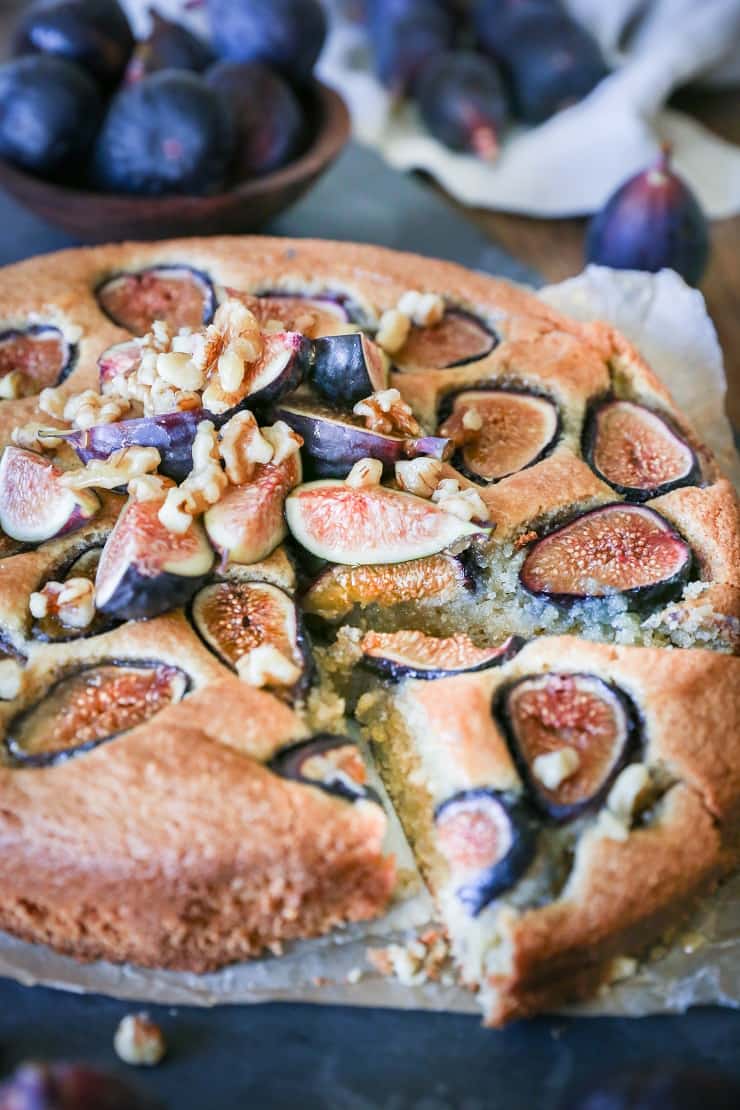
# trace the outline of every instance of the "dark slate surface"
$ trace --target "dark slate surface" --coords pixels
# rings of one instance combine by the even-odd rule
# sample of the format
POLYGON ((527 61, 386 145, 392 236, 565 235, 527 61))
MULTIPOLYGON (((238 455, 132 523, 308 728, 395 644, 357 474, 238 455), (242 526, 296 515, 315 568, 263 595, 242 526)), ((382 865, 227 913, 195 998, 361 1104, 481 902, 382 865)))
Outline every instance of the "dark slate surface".
MULTIPOLYGON (((730 1011, 703 1008, 684 1016, 630 1020, 540 1019, 497 1032, 481 1030, 475 1017, 277 1004, 257 1006, 152 1011, 166 1032, 171 1054, 159 1069, 132 1077, 171 1110, 263 1110, 324 1110, 553 1110, 585 1077, 636 1064, 647 1070, 663 1059, 723 1068, 740 1079, 740 1016, 730 1011)), ((358 239, 455 259, 464 264, 522 280, 536 281, 536 276, 481 237, 473 227, 422 186, 387 170, 372 154, 351 148, 319 186, 271 229, 280 233, 358 239)), ((77 1058, 126 1072, 113 1056, 111 1035, 129 1005, 102 998, 70 995, 0 981, 0 1075, 28 1057, 77 1058)), ((62 234, 46 227, 0 196, 0 263, 73 244, 62 234)))

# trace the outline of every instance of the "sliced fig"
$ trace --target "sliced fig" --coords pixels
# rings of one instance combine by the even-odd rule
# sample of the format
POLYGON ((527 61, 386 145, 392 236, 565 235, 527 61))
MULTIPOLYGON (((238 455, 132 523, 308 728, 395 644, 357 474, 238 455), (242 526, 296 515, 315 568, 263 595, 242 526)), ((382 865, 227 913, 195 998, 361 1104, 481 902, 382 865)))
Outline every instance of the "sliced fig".
POLYGON ((478 361, 491 353, 498 343, 498 338, 493 330, 478 317, 462 309, 448 308, 439 324, 412 328, 404 346, 394 357, 394 362, 403 370, 445 369, 478 361))
POLYGON ((312 355, 310 341, 299 333, 285 331, 265 335, 263 356, 250 370, 247 393, 242 403, 250 408, 274 402, 301 384, 308 369, 312 355))
POLYGON ((531 864, 536 846, 536 830, 531 816, 523 803, 493 789, 477 788, 460 792, 445 801, 436 809, 434 817, 437 848, 449 866, 452 881, 456 884, 456 895, 470 916, 476 917, 499 895, 514 885, 531 864))
POLYGON ((183 535, 174 535, 159 521, 158 514, 164 499, 138 500, 129 497, 102 551, 96 577, 96 605, 99 611, 124 620, 149 618, 187 603, 204 581, 214 563, 214 553, 199 522, 195 521, 183 535))
POLYGON ((189 688, 189 677, 178 668, 162 662, 137 661, 108 662, 85 667, 63 677, 51 687, 40 701, 14 718, 9 725, 5 741, 7 749, 16 762, 25 766, 44 766, 86 751, 149 720, 163 708, 182 699, 189 688))
POLYGON ((301 479, 300 455, 295 453, 278 465, 269 464, 258 466, 251 481, 242 485, 230 487, 218 502, 205 513, 204 522, 209 539, 221 556, 222 561, 250 565, 267 557, 287 535, 287 529, 284 516, 285 499, 288 493, 301 479))
POLYGON ((366 429, 360 421, 348 415, 338 414, 330 409, 290 400, 276 408, 273 418, 283 420, 303 437, 303 458, 307 460, 309 476, 343 478, 347 476, 355 462, 367 457, 381 460, 388 472, 398 460, 423 456, 444 460, 452 454, 453 446, 450 440, 434 436, 407 438, 383 434, 366 429))
POLYGON ((571 522, 547 534, 532 545, 520 570, 520 581, 527 591, 561 603, 620 594, 639 602, 667 601, 680 593, 690 573, 693 561, 690 547, 660 514, 644 506, 614 503, 584 513, 571 522))
POLYGON ((520 637, 510 636, 501 644, 491 648, 479 648, 466 634, 458 634, 448 637, 429 636, 418 630, 404 630, 390 633, 371 631, 364 635, 361 646, 365 663, 373 670, 395 681, 407 678, 420 679, 435 679, 455 674, 480 671, 506 662, 519 651, 524 642, 520 637))
POLYGON ((549 673, 527 676, 510 685, 498 698, 497 713, 506 731, 522 774, 539 808, 555 820, 567 820, 602 801, 618 772, 627 760, 636 735, 635 714, 629 700, 621 690, 593 675, 576 673, 549 673))
POLYGON ((353 802, 362 799, 374 799, 372 792, 366 786, 367 774, 364 762, 356 744, 346 736, 320 733, 307 740, 292 745, 278 752, 268 764, 271 770, 283 777, 308 784, 353 802))
MULTIPOLYGON (((110 629, 116 622, 109 617, 97 611, 92 622, 84 628, 75 628, 63 623, 55 613, 49 613, 43 617, 33 620, 31 627, 31 638, 45 642, 64 642, 98 635, 110 629)), ((96 576, 102 550, 102 546, 95 546, 88 549, 72 561, 61 575, 57 570, 50 576, 57 581, 66 581, 72 578, 85 578, 94 583, 96 576)))
POLYGON ((12 396, 23 397, 37 394, 45 388, 53 387, 64 381, 74 367, 77 355, 77 346, 68 342, 60 328, 46 324, 36 324, 21 328, 13 328, 0 332, 0 381, 11 374, 15 375, 12 396))
POLYGON ((445 406, 450 413, 438 429, 441 435, 460 439, 465 430, 464 419, 467 413, 475 413, 482 420, 480 430, 466 438, 456 455, 454 465, 472 480, 482 484, 495 482, 536 463, 552 450, 559 433, 560 423, 558 409, 550 399, 527 391, 496 389, 463 390, 450 398, 445 406))
POLYGON ((160 454, 159 473, 181 482, 192 470, 192 446, 200 421, 209 418, 209 414, 203 409, 184 411, 177 411, 151 417, 144 417, 95 426, 66 435, 66 439, 74 448, 81 460, 86 463, 92 459, 105 459, 118 450, 133 445, 157 448, 160 454))
POLYGON ((66 487, 60 481, 64 472, 39 453, 7 445, 0 460, 0 526, 5 534, 13 539, 26 543, 37 544, 77 529, 96 514, 100 507, 100 502, 93 490, 73 490, 66 487))
POLYGON ((99 379, 102 393, 106 391, 104 386, 116 379, 126 378, 140 367, 142 356, 142 346, 135 340, 127 340, 107 348, 98 358, 99 379))
POLYGON ((257 647, 267 644, 273 647, 300 669, 302 677, 292 686, 291 693, 298 697, 310 680, 312 668, 309 645, 294 601, 285 591, 271 584, 262 582, 222 581, 205 586, 193 599, 191 613, 194 626, 208 647, 226 664, 235 669, 238 660, 257 647))
POLYGON ((341 331, 343 326, 353 321, 354 315, 350 310, 349 298, 343 294, 329 292, 313 295, 277 290, 267 290, 261 292, 256 296, 253 310, 263 324, 272 319, 280 320, 288 330, 296 330, 312 338, 341 331))
POLYGON ((468 580, 460 560, 450 555, 436 555, 393 565, 331 566, 323 571, 302 597, 303 612, 332 622, 344 617, 356 606, 364 608, 371 605, 386 607, 413 601, 435 601, 439 603, 449 600, 459 591, 468 587, 468 580))
POLYGON ((463 520, 441 510, 431 501, 378 485, 355 488, 341 481, 324 480, 301 485, 286 499, 285 510, 288 527, 296 540, 312 554, 334 563, 349 565, 371 565, 405 562, 441 552, 448 548, 467 546, 474 537, 486 534, 490 529, 463 520))
POLYGON ((312 386, 323 399, 336 408, 351 409, 354 404, 373 393, 386 388, 388 380, 388 360, 382 349, 360 331, 348 334, 320 337, 312 342, 312 364, 309 376, 312 386))
POLYGON ((671 425, 667 418, 638 403, 621 400, 609 400, 597 406, 587 422, 584 437, 584 455, 597 474, 628 500, 639 502, 664 494, 675 488, 696 483, 700 475, 698 461, 692 449, 671 425))
POLYGON ((162 320, 175 330, 182 327, 199 328, 211 322, 216 306, 216 295, 210 278, 204 273, 183 264, 153 266, 135 273, 118 273, 104 280, 96 289, 96 295, 100 308, 114 323, 139 337, 150 331, 155 320, 162 320))

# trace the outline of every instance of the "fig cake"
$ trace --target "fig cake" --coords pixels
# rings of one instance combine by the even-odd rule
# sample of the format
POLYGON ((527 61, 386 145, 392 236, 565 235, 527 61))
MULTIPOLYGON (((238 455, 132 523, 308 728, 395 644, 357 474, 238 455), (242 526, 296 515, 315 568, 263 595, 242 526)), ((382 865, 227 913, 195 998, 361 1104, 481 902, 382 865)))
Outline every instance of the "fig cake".
POLYGON ((448 264, 367 246, 260 238, 217 238, 72 250, 0 270, 0 721, 0 928, 77 957, 204 972, 383 913, 399 888, 385 805, 370 782, 377 768, 439 909, 462 984, 477 992, 487 1022, 495 1025, 595 993, 623 957, 639 957, 737 865, 740 806, 740 519, 735 491, 639 353, 610 325, 568 320, 522 288, 448 264), (353 716, 368 743, 354 742, 353 716))

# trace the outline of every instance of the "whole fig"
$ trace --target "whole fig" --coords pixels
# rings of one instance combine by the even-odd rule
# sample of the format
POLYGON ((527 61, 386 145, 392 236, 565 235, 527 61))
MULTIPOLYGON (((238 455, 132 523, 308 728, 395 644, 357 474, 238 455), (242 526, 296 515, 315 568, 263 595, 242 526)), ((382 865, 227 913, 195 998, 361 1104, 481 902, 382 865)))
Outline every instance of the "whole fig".
POLYGON ((629 179, 618 188, 592 220, 588 228, 585 253, 587 261, 619 269, 633 269, 656 272, 663 268, 676 270, 689 284, 698 285, 705 269, 709 252, 709 237, 707 220, 696 197, 684 180, 670 168, 670 148, 665 147, 656 164, 629 179))

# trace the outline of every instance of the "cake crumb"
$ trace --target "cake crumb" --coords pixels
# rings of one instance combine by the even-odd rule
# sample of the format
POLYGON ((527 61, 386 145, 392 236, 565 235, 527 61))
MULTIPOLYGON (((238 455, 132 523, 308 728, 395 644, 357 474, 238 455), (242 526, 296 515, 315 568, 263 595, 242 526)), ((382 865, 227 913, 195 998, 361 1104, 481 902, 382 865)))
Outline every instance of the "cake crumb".
POLYGON ((121 1060, 129 1065, 150 1067, 159 1064, 166 1052, 166 1044, 160 1027, 152 1021, 146 1012, 135 1014, 128 1014, 121 1020, 114 1037, 114 1049, 121 1060))
POLYGON ((392 944, 385 947, 367 950, 367 957, 372 966, 381 974, 387 977, 395 977, 404 985, 412 986, 430 982, 441 982, 444 978, 445 986, 455 981, 450 968, 450 950, 446 933, 441 928, 431 927, 418 936, 409 940, 404 944, 392 944))

